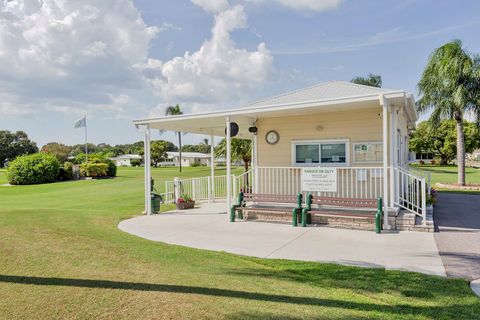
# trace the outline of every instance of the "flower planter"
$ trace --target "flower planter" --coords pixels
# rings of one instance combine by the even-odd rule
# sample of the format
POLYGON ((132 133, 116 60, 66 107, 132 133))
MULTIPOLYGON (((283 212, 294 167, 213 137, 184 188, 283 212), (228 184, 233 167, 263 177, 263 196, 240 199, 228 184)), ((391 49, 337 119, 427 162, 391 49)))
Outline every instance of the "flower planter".
POLYGON ((181 210, 190 209, 194 208, 195 204, 195 201, 190 201, 186 202, 182 202, 176 203, 176 206, 177 210, 181 210))

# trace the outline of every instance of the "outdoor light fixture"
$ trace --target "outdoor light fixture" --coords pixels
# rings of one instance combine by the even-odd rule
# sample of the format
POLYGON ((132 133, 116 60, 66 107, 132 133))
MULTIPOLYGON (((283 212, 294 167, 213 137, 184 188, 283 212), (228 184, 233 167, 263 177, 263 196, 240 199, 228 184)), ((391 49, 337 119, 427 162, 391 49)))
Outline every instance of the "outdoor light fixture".
POLYGON ((254 133, 252 134, 256 135, 258 131, 258 128, 255 126, 251 126, 253 127, 249 127, 248 131, 251 133, 254 133))
MULTIPOLYGON (((239 127, 237 123, 233 122, 231 122, 230 125, 230 135, 231 137, 235 137, 238 133, 239 131, 239 127)), ((227 133, 227 128, 225 128, 225 136, 227 133)))

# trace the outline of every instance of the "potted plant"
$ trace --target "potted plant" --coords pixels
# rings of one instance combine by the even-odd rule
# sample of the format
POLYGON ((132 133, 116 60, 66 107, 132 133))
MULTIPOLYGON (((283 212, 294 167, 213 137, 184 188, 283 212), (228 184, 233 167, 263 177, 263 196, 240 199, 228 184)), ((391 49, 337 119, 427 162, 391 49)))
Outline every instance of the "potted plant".
POLYGON ((179 210, 182 210, 194 208, 195 204, 195 202, 191 197, 186 194, 182 194, 177 200, 175 204, 176 204, 176 208, 179 210))

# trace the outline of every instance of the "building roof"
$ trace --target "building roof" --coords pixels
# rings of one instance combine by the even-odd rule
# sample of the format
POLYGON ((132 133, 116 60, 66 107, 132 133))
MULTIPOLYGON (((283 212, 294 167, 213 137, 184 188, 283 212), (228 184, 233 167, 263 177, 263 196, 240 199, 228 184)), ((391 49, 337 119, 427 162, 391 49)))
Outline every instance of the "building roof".
POLYGON ((142 159, 142 157, 140 155, 136 154, 126 154, 122 155, 119 155, 111 159, 142 159))
POLYGON ((306 88, 290 92, 252 103, 240 108, 193 114, 189 114, 137 120, 133 121, 135 126, 147 125, 152 129, 168 130, 218 136, 225 136, 226 116, 230 117, 230 121, 235 122, 239 125, 240 129, 237 137, 250 139, 252 135, 248 132, 248 128, 255 125, 256 121, 263 118, 305 115, 321 112, 343 111, 364 109, 376 107, 383 104, 382 96, 389 103, 405 108, 409 121, 414 122, 417 118, 414 106, 414 100, 413 95, 403 90, 391 90, 355 84, 343 81, 330 81, 306 88))
POLYGON ((382 93, 394 91, 387 89, 355 84, 350 82, 340 81, 330 81, 322 83, 316 85, 282 94, 269 98, 257 101, 247 105, 246 107, 255 107, 267 105, 280 105, 320 100, 325 100, 351 97, 370 96, 372 95, 377 96, 382 93))
MULTIPOLYGON (((185 158, 211 158, 209 157, 212 155, 203 153, 195 152, 182 152, 182 157, 185 158)), ((169 158, 173 157, 177 157, 179 156, 179 152, 167 152, 167 154, 169 158)))

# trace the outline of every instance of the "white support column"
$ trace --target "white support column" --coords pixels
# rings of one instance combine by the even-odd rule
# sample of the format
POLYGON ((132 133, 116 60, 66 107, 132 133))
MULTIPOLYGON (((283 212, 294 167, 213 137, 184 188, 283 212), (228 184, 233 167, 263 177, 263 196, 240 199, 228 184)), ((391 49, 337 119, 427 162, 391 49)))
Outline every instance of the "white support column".
POLYGON ((211 178, 210 187, 210 192, 211 196, 210 197, 210 201, 213 202, 215 201, 215 163, 214 144, 214 136, 213 133, 210 137, 211 144, 210 142, 211 147, 210 162, 211 175, 210 180, 211 178))
POLYGON ((390 114, 390 203, 391 207, 394 207, 396 198, 395 172, 394 168, 398 167, 397 166, 397 127, 396 123, 397 119, 396 114, 396 108, 392 106, 390 114))
POLYGON ((146 205, 146 212, 147 216, 152 214, 151 198, 151 161, 150 138, 150 130, 147 125, 147 127, 145 130, 145 134, 144 157, 144 162, 146 186, 145 194, 147 207, 146 205))
POLYGON ((148 145, 147 138, 147 132, 146 134, 147 129, 143 130, 141 130, 144 134, 144 158, 143 156, 144 164, 144 203, 144 212, 142 213, 146 214, 148 211, 148 207, 149 197, 147 192, 148 188, 148 172, 146 164, 147 162, 145 150, 147 149, 147 143, 148 145))
POLYGON ((252 160, 253 172, 254 175, 252 180, 253 186, 253 191, 254 193, 258 193, 258 184, 259 180, 258 175, 258 136, 256 133, 253 138, 252 160))
POLYGON ((382 101, 383 109, 382 107, 383 128, 382 132, 383 138, 383 196, 384 214, 383 229, 388 230, 390 229, 388 218, 389 200, 388 202, 389 197, 388 192, 388 112, 387 99, 382 95, 382 101))
POLYGON ((228 115, 226 118, 226 166, 227 192, 226 203, 227 209, 227 213, 229 213, 231 206, 231 195, 232 197, 231 190, 232 185, 231 176, 231 135, 230 118, 228 115))

